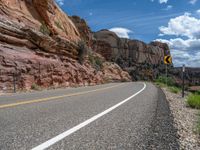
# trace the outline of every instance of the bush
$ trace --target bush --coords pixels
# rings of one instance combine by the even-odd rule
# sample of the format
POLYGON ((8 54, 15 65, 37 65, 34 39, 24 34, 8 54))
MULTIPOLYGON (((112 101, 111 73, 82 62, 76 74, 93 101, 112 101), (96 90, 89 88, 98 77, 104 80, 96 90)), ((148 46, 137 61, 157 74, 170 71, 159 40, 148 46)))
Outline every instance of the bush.
POLYGON ((190 94, 187 99, 187 102, 189 106, 193 108, 200 109, 200 95, 196 94, 190 94))
POLYGON ((196 94, 199 95, 200 95, 200 91, 197 91, 196 94))
POLYGON ((79 63, 82 64, 83 64, 85 57, 86 56, 88 52, 88 48, 85 42, 83 41, 79 41, 78 46, 78 55, 79 63))
POLYGON ((50 35, 51 32, 50 31, 46 24, 45 25, 44 21, 40 27, 40 32, 41 32, 45 35, 50 35))
POLYGON ((102 60, 98 57, 95 57, 95 62, 98 67, 99 65, 100 70, 102 68, 103 64, 102 60))
POLYGON ((92 65, 95 69, 99 71, 100 70, 102 69, 103 65, 103 61, 98 57, 96 57, 91 54, 89 54, 89 60, 92 65))
POLYGON ((60 22, 59 21, 55 21, 55 24, 59 29, 64 30, 60 22))
POLYGON ((40 90, 40 87, 36 84, 35 83, 31 85, 31 89, 34 90, 40 90))
POLYGON ((172 93, 176 93, 176 94, 180 92, 182 90, 180 88, 173 86, 171 87, 169 87, 169 89, 172 93))
POLYGON ((158 83, 161 83, 166 84, 167 81, 167 85, 170 86, 174 86, 175 85, 175 81, 172 79, 174 78, 162 76, 159 76, 158 79, 154 80, 158 83))

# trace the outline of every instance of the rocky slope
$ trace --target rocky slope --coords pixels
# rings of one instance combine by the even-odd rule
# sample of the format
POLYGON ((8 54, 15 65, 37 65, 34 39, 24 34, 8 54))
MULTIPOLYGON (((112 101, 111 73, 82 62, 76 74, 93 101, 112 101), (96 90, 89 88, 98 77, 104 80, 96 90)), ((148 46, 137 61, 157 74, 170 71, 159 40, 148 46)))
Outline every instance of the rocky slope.
POLYGON ((102 64, 100 69, 96 69, 87 55, 84 55, 85 62, 79 63, 80 51, 79 41, 83 39, 82 34, 77 28, 72 21, 56 4, 53 0, 8 0, 0 0, 0 90, 12 89, 13 85, 13 81, 15 81, 18 89, 29 89, 36 86, 35 85, 43 87, 77 86, 84 85, 91 85, 103 83, 109 79, 109 81, 117 80, 120 81, 129 81, 130 79, 128 73, 123 71, 118 65, 106 62, 102 57, 94 53, 95 52, 90 53, 91 56, 100 60, 102 64))

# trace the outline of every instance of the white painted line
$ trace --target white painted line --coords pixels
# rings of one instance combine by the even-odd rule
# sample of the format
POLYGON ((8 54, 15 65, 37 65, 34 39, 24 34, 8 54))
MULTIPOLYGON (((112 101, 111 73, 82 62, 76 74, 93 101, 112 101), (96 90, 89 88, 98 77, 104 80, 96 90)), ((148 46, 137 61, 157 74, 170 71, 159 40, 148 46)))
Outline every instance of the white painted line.
POLYGON ((76 126, 64 132, 49 140, 32 149, 33 150, 43 150, 53 145, 63 139, 77 131, 91 123, 103 116, 107 114, 117 108, 123 104, 127 102, 134 97, 139 94, 143 91, 145 90, 146 86, 145 82, 144 84, 143 82, 144 86, 140 91, 139 91, 133 95, 119 103, 104 111, 83 122, 76 126))

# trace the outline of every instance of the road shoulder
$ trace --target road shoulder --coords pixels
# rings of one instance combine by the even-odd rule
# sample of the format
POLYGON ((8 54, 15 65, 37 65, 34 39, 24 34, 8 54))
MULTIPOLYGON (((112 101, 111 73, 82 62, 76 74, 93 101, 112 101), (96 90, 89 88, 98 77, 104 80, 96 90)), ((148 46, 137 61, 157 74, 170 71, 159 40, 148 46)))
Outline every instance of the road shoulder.
POLYGON ((174 118, 174 126, 177 128, 178 132, 177 132, 179 137, 180 149, 189 150, 199 150, 200 148, 200 140, 197 134, 195 134, 195 125, 197 121, 198 118, 197 113, 198 115, 198 110, 192 109, 188 107, 187 108, 186 99, 180 97, 181 94, 174 94, 170 92, 165 88, 162 88, 167 98, 167 100, 169 104, 171 112, 174 118))
POLYGON ((152 122, 151 128, 149 131, 148 138, 147 149, 162 149, 169 150, 174 149, 172 150, 179 149, 179 147, 178 136, 176 128, 174 126, 173 116, 171 114, 168 101, 167 102, 166 97, 162 90, 159 87, 158 89, 158 95, 157 106, 154 118, 152 122))

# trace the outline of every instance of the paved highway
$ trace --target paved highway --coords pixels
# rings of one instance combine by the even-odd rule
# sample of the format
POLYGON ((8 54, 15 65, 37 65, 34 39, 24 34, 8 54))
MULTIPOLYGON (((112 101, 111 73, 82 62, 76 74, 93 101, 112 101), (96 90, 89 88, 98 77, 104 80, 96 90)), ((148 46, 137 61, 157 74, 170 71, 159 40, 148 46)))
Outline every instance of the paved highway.
POLYGON ((119 150, 156 149, 179 149, 176 131, 173 126, 173 119, 170 114, 168 104, 162 91, 150 83, 134 82, 128 83, 116 83, 101 85, 91 87, 71 88, 53 90, 38 92, 8 95, 0 96, 0 150, 24 150, 28 149, 39 150, 45 149, 56 150, 80 149, 82 150, 115 149, 119 150))

